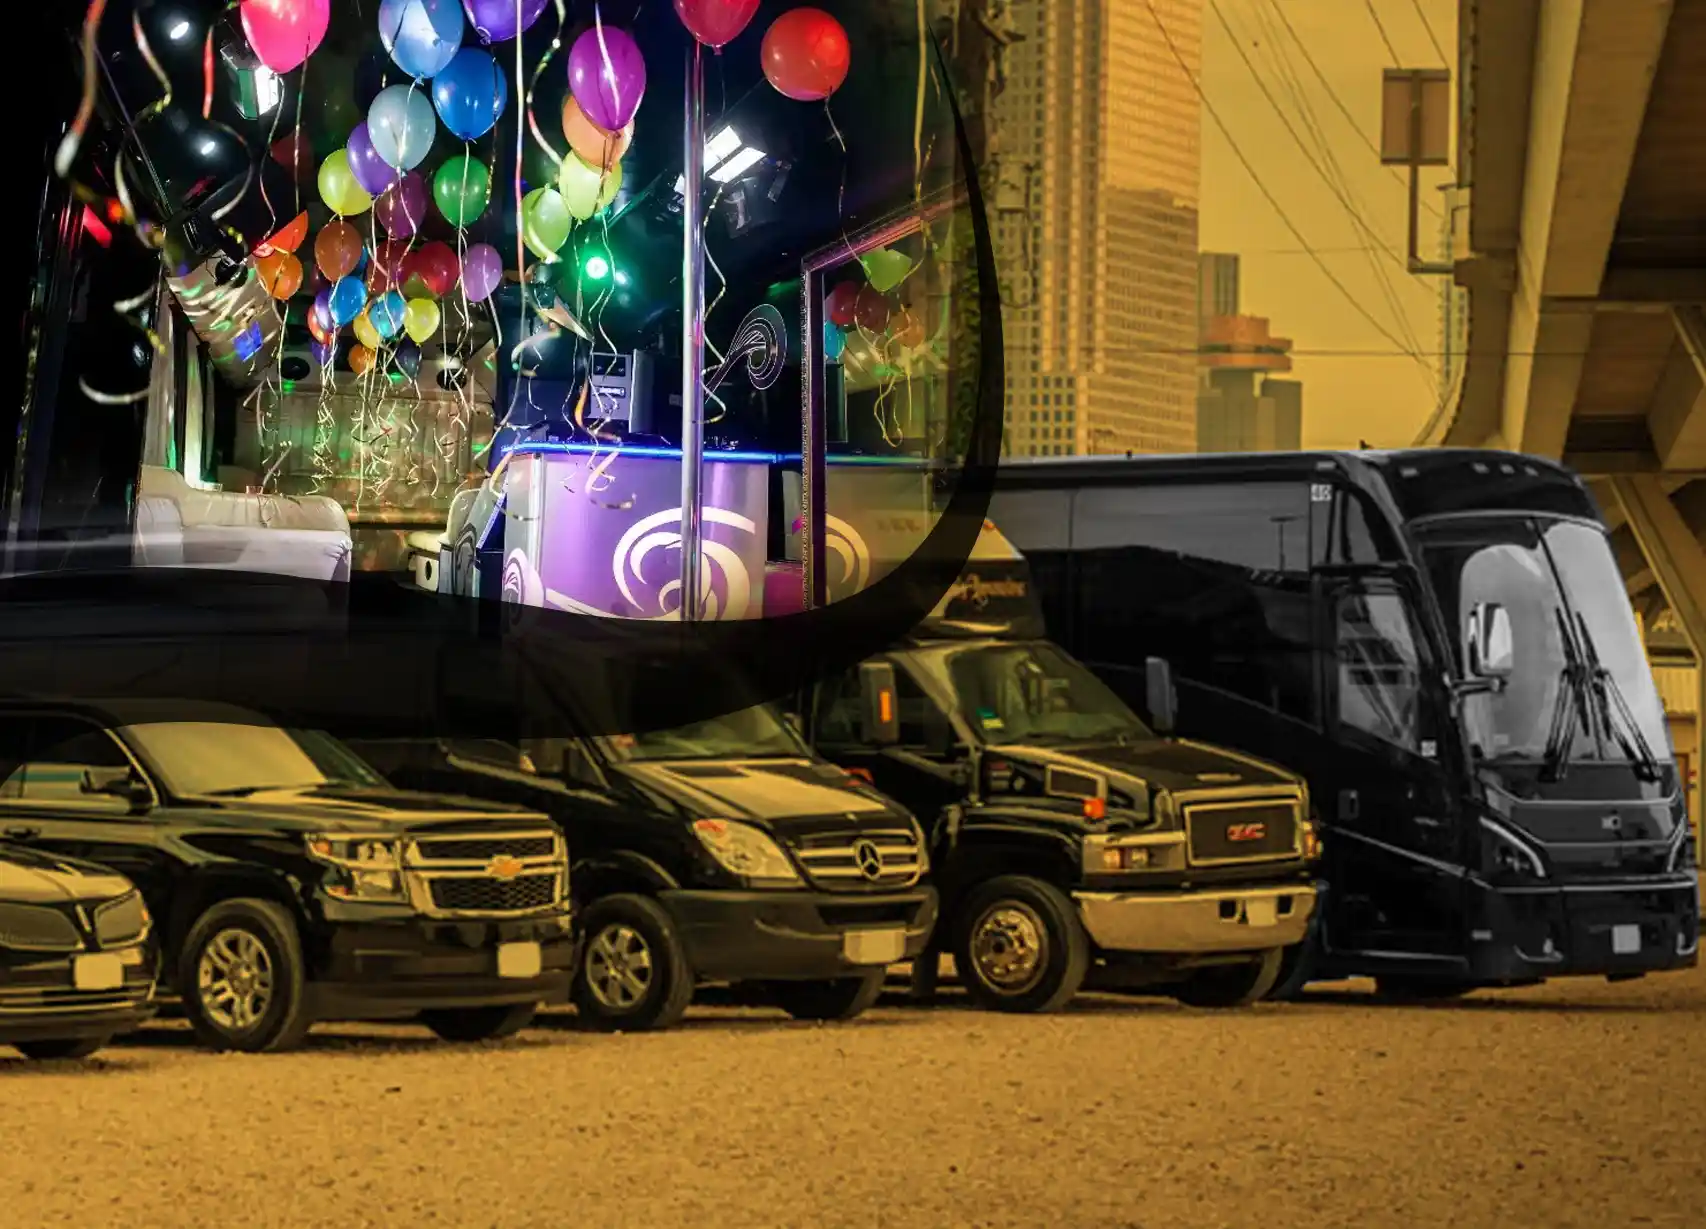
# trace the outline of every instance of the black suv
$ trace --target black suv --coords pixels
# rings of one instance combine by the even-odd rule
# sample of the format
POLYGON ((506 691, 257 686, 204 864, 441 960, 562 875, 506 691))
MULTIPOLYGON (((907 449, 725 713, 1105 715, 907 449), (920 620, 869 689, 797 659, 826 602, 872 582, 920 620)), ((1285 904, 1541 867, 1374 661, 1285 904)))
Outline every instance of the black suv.
POLYGON ((741 983, 798 1019, 848 1019, 861 1013, 879 996, 887 966, 913 959, 924 947, 938 910, 921 829, 911 815, 871 787, 813 754, 776 708, 760 706, 654 733, 546 739, 517 745, 487 740, 424 740, 351 744, 390 779, 410 787, 468 793, 545 810, 559 824, 574 852, 574 895, 584 912, 585 949, 573 997, 582 1016, 606 1028, 658 1028, 679 1020, 699 983, 741 983))
POLYGON ((542 815, 517 808, 397 791, 324 733, 284 729, 251 712, 211 704, 186 717, 183 705, 0 702, 0 837, 33 850, 91 861, 125 875, 139 887, 160 929, 162 989, 174 989, 199 1039, 214 1048, 270 1052, 295 1046, 316 1020, 417 1018, 447 1040, 477 1040, 509 1035, 529 1022, 539 1005, 566 1000, 576 956, 563 839, 542 815))

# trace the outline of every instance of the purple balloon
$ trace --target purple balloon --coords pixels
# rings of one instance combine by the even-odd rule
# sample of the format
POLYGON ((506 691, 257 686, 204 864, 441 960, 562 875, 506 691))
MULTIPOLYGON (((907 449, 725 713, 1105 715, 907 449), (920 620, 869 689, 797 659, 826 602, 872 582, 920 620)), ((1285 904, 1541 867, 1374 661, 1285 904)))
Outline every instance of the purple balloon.
POLYGON ((311 309, 316 323, 320 326, 322 330, 329 333, 333 331, 335 327, 330 304, 331 289, 329 285, 317 292, 311 309))
POLYGON ((365 192, 374 197, 381 195, 401 177, 402 172, 384 161, 375 150, 371 140, 367 123, 363 121, 352 130, 346 147, 349 165, 353 176, 365 192))
POLYGON ((619 29, 595 26, 581 34, 572 46, 568 62, 570 88, 582 111, 595 125, 608 131, 619 131, 632 120, 642 99, 646 84, 646 67, 638 46, 627 32, 619 29))
POLYGON ((375 216, 393 238, 406 238, 414 234, 426 215, 426 191, 423 179, 416 171, 410 171, 375 201, 375 216))
POLYGON ((521 22, 517 28, 517 0, 463 0, 463 6, 469 22, 482 43, 488 45, 506 41, 529 28, 544 12, 550 0, 520 0, 521 22))
POLYGON ((331 362, 336 350, 336 341, 322 342, 315 340, 311 340, 311 350, 316 362, 323 367, 331 362))
POLYGON ((491 245, 482 243, 470 246, 463 255, 461 276, 464 290, 468 299, 472 302, 484 301, 493 293, 502 280, 503 262, 500 253, 491 245))

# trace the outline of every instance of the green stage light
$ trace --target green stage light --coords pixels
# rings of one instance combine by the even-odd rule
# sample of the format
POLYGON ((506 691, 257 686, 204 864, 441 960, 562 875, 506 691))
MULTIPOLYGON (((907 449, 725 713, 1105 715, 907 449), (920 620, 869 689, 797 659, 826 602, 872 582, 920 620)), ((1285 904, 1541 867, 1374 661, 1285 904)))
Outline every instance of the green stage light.
POLYGON ((584 274, 589 280, 602 281, 610 274, 610 265, 607 259, 600 255, 593 255, 586 260, 583 267, 584 274))

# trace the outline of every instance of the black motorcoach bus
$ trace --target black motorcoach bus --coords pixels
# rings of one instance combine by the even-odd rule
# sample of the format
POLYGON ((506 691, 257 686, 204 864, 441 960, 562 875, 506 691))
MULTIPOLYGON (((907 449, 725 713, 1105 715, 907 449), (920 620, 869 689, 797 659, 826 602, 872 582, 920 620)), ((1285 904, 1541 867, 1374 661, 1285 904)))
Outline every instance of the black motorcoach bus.
POLYGON ((1142 712, 1148 657, 1169 659, 1177 680, 1179 732, 1279 762, 1306 777, 1323 829, 1325 895, 1309 939, 1292 953, 1281 994, 1310 981, 1369 975, 1392 997, 1450 997, 1479 986, 1526 984, 1571 973, 1626 977, 1696 964, 1700 895, 1682 785, 1638 629, 1597 508, 1581 479, 1548 460, 1485 450, 1066 459, 1003 464, 990 514, 1029 560, 1052 636, 1142 712))

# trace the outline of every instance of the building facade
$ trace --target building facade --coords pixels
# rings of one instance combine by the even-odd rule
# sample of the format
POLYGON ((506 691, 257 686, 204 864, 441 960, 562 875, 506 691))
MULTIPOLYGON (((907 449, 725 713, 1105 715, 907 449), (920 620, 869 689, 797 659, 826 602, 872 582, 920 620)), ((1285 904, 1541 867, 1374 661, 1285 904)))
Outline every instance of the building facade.
POLYGON ((1292 370, 1291 339, 1273 336, 1268 319, 1240 314, 1240 263, 1237 254, 1204 252, 1198 259, 1198 369, 1196 450, 1202 452, 1282 451, 1301 449, 1303 393, 1301 382, 1281 377, 1292 370))
POLYGON ((999 129, 996 240, 1001 267, 1007 376, 1005 451, 1012 455, 1193 451, 1196 443, 1197 223, 1200 159, 1201 0, 1080 0, 1069 5, 1026 0, 1006 6, 1006 19, 1017 38, 1005 51, 1006 84, 996 103, 999 129))

